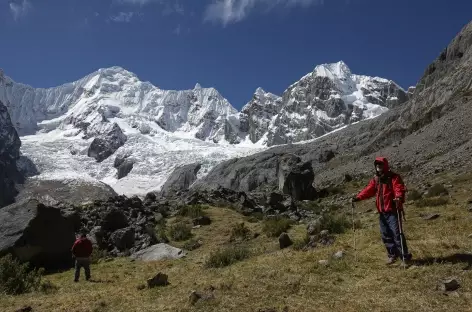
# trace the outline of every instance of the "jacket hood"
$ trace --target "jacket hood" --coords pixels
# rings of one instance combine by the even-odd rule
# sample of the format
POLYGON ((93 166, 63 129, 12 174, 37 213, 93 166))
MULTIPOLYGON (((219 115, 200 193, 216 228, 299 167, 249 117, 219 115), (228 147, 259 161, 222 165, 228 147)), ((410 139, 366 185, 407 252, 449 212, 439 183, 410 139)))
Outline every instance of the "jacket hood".
POLYGON ((384 173, 386 173, 390 171, 390 169, 389 164, 387 158, 383 157, 377 157, 374 162, 374 165, 378 163, 382 163, 384 167, 383 168, 384 173))

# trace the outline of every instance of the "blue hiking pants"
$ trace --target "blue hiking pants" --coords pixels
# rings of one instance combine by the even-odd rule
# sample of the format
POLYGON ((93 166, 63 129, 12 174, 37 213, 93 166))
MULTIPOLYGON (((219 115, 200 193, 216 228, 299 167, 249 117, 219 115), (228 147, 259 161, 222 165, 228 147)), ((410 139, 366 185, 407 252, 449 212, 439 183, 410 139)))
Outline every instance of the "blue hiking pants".
POLYGON ((393 258, 398 257, 404 256, 406 260, 411 259, 411 255, 408 251, 407 243, 404 235, 400 235, 399 222, 402 222, 402 220, 398 218, 397 212, 395 210, 394 212, 380 213, 379 216, 380 229, 382 240, 386 248, 389 257, 393 258), (403 245, 403 249, 404 255, 402 252, 402 243, 403 245))

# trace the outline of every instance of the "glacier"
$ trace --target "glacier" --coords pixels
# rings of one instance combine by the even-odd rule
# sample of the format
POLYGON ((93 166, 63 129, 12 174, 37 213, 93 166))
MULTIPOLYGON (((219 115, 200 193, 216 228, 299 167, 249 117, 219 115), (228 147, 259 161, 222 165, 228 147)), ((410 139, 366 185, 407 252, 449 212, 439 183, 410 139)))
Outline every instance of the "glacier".
POLYGON ((318 65, 314 70, 292 85, 280 97, 257 87, 252 99, 238 112, 215 88, 204 88, 197 83, 193 89, 180 91, 160 89, 149 82, 143 82, 134 74, 118 66, 100 69, 79 80, 52 88, 36 88, 13 81, 0 70, 0 99, 8 109, 12 122, 22 140, 21 153, 30 158, 37 167, 40 174, 30 179, 65 180, 78 180, 93 183, 103 182, 109 185, 119 194, 141 196, 151 191, 158 191, 176 166, 198 162, 203 165, 197 176, 202 177, 217 164, 230 158, 241 157, 264 150, 273 145, 302 142, 315 139, 359 121, 379 116, 392 106, 402 102, 405 91, 395 83, 387 79, 352 74, 346 64, 342 62, 318 65), (117 127, 126 137, 111 156, 99 161, 87 155, 91 142, 117 127), (134 164, 130 173, 119 180, 114 163, 117 157, 126 157, 134 164))

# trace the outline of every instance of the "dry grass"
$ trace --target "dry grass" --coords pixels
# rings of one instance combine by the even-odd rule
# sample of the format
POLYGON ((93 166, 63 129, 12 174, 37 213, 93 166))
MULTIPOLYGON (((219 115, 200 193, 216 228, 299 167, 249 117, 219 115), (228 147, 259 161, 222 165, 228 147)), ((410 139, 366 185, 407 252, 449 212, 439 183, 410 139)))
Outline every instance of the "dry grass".
MULTIPOLYGON (((213 220, 212 225, 191 230, 203 243, 199 249, 191 251, 184 259, 149 263, 132 262, 127 259, 119 259, 109 262, 103 262, 92 266, 92 276, 96 283, 79 282, 73 283, 73 270, 44 277, 59 289, 49 294, 38 292, 17 296, 0 296, 0 311, 13 311, 29 304, 35 311, 176 311, 185 312, 196 311, 215 312, 238 311, 256 311, 260 308, 275 308, 280 312, 285 306, 290 311, 429 311, 472 311, 472 271, 463 270, 468 264, 455 255, 472 251, 471 227, 472 215, 464 206, 469 193, 457 188, 453 193, 454 201, 446 206, 421 208, 407 204, 407 221, 404 225, 410 249, 416 259, 420 259, 418 267, 405 270, 384 265, 385 253, 378 231, 377 215, 370 213, 357 214, 363 225, 356 233, 357 262, 354 262, 353 237, 352 229, 338 236, 334 245, 306 252, 296 251, 291 248, 279 251, 277 239, 261 235, 243 243, 251 252, 250 257, 223 268, 204 268, 209 255, 219 250, 240 245, 229 242, 232 228, 246 219, 230 209, 209 208, 205 211, 213 220), (446 296, 434 290, 438 280, 450 276, 457 276, 462 286, 456 295, 446 296), (136 288, 158 272, 168 273, 170 285, 162 288, 140 290, 136 288), (199 301, 194 307, 187 302, 191 290, 200 291, 214 285, 214 299, 199 301), (419 213, 440 213, 442 217, 426 222, 419 217, 419 213), (343 260, 333 260, 330 255, 342 249, 348 253, 343 260), (319 259, 330 259, 328 267, 318 265, 319 259), (433 258, 453 261, 444 263, 433 263, 433 258)), ((304 239, 305 225, 294 225, 287 231, 294 240, 304 239)), ((252 233, 262 233, 262 222, 245 224, 252 233)), ((372 207, 372 200, 358 205, 358 212, 372 207)), ((351 211, 346 204, 346 214, 351 211)))

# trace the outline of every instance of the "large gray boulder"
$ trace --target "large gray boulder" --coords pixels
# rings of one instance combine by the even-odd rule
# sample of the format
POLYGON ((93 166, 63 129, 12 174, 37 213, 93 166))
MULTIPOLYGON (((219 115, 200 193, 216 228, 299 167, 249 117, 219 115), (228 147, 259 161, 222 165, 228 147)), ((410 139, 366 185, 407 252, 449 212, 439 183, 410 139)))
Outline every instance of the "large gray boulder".
POLYGON ((302 162, 300 158, 295 155, 287 154, 280 157, 277 169, 277 174, 279 190, 285 194, 291 195, 294 200, 313 200, 316 196, 316 192, 313 186, 313 182, 315 176, 310 162, 302 162))
POLYGON ((75 239, 75 226, 71 219, 63 215, 60 209, 46 206, 33 199, 18 202, 8 206, 0 210, 0 247, 0 256, 10 253, 23 262, 29 262, 33 265, 48 268, 57 268, 66 267, 71 264, 71 253, 70 251, 75 239))
POLYGON ((192 183, 197 180, 197 174, 201 167, 201 163, 196 163, 192 164, 186 165, 176 168, 169 177, 163 186, 161 190, 161 195, 166 196, 172 195, 178 192, 184 191, 188 190, 192 183))
POLYGON ((55 205, 58 203, 67 203, 77 205, 88 203, 97 200, 105 200, 118 194, 109 186, 100 182, 92 182, 73 179, 67 180, 45 180, 35 179, 34 177, 27 180, 19 189, 19 193, 15 199, 19 201, 31 198, 37 199, 40 202, 49 205, 55 205))
POLYGON ((139 251, 133 254, 130 258, 145 261, 150 261, 169 260, 178 259, 184 257, 186 254, 186 252, 178 248, 162 243, 160 243, 139 251))
POLYGON ((238 192, 248 192, 259 191, 267 193, 277 191, 289 195, 298 200, 303 199, 313 199, 316 193, 312 185, 314 178, 313 168, 309 162, 304 162, 298 157, 292 154, 282 153, 278 154, 269 152, 264 152, 245 157, 226 161, 214 167, 207 176, 196 182, 192 188, 194 190, 213 190, 221 187, 238 192))
POLYGON ((92 142, 88 150, 88 156, 95 158, 97 162, 101 162, 106 159, 114 153, 119 148, 124 145, 127 140, 127 138, 122 131, 118 124, 114 123, 109 131, 104 135, 95 138, 92 142))
POLYGON ((17 183, 22 182, 22 177, 17 168, 17 161, 20 156, 20 150, 21 142, 17 133, 11 121, 10 116, 6 107, 1 101, 0 104, 0 191, 0 207, 13 203, 17 192, 15 185, 17 183))

